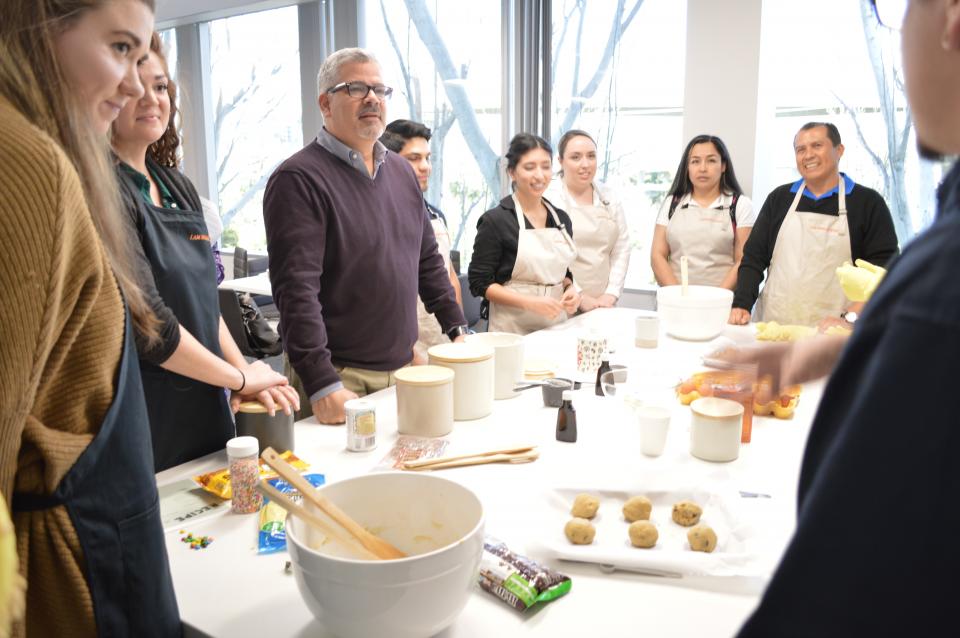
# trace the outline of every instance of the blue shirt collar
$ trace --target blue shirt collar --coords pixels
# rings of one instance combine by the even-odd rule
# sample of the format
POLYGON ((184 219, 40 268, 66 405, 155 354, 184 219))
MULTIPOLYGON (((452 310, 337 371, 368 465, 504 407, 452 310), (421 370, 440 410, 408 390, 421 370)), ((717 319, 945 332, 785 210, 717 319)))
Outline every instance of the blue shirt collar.
MULTIPOLYGON (((804 190, 803 196, 811 199, 817 201, 827 198, 838 193, 838 187, 836 187, 817 197, 806 188, 804 190)), ((852 191, 855 185, 854 180, 841 171, 840 175, 844 182, 845 186, 845 194, 849 195, 852 191)), ((797 192, 803 182, 802 178, 791 185, 790 192, 795 193, 797 192)))
POLYGON ((387 149, 380 141, 376 141, 373 149, 374 161, 374 171, 371 177, 364 162, 361 153, 346 145, 330 133, 323 127, 318 134, 316 140, 318 144, 349 165, 353 167, 366 176, 375 179, 381 166, 385 160, 387 149))

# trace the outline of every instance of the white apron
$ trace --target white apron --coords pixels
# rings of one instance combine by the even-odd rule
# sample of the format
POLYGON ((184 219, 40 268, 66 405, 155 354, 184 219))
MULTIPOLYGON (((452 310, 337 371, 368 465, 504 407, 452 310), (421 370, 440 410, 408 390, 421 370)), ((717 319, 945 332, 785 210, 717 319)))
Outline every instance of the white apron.
MULTIPOLYGON (((427 350, 434 345, 449 342, 449 338, 445 335, 439 322, 434 314, 428 312, 419 296, 417 296, 417 311, 419 331, 418 340, 415 345, 415 352, 422 358, 427 359, 427 350)), ((450 273, 450 252, 452 244, 448 230, 442 219, 438 217, 430 220, 437 242, 438 250, 443 259, 447 273, 450 273)))
POLYGON ((689 205, 677 207, 667 223, 666 236, 669 248, 669 263, 678 282, 681 276, 680 259, 685 255, 688 260, 689 284, 719 286, 735 263, 735 235, 730 215, 732 196, 722 195, 722 208, 701 208, 691 196, 689 205))
POLYGON ((768 270, 767 280, 758 302, 756 311, 757 321, 776 321, 782 324, 813 326, 825 317, 839 315, 848 304, 835 272, 837 267, 852 260, 845 196, 846 184, 841 175, 838 189, 839 209, 837 217, 811 212, 796 212, 806 186, 802 183, 779 230, 768 270))
MULTIPOLYGON (((577 256, 577 248, 559 219, 553 207, 543 201, 558 228, 526 229, 522 208, 514 195, 513 199, 519 226, 517 258, 509 280, 503 286, 524 295, 551 297, 559 301, 563 293, 563 282, 566 272, 577 256)), ((524 335, 564 321, 568 317, 564 311, 557 318, 552 320, 535 313, 511 306, 489 302, 489 331, 494 332, 508 332, 524 335)))
POLYGON ((578 204, 568 192, 565 184, 561 186, 563 195, 563 209, 570 215, 572 225, 576 230, 577 238, 576 242, 577 256, 570 268, 575 280, 585 294, 595 297, 605 294, 608 287, 611 267, 610 256, 619 237, 619 231, 613 212, 595 184, 593 188, 593 202, 589 205, 578 204))

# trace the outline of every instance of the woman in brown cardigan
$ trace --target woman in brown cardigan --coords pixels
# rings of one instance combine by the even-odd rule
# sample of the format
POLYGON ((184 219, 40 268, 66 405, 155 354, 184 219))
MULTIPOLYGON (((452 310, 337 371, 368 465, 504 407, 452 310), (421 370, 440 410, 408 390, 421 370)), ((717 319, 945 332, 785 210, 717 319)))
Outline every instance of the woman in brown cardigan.
POLYGON ((156 334, 155 320, 130 274, 129 254, 120 225, 116 183, 107 155, 106 132, 124 103, 143 94, 136 67, 146 52, 153 25, 153 0, 5 0, 0 29, 0 284, 5 299, 0 308, 0 379, 0 491, 11 504, 22 573, 27 577, 26 619, 13 627, 14 635, 53 636, 167 636, 181 633, 165 550, 152 467, 149 432, 131 333, 132 323, 147 334, 156 334))

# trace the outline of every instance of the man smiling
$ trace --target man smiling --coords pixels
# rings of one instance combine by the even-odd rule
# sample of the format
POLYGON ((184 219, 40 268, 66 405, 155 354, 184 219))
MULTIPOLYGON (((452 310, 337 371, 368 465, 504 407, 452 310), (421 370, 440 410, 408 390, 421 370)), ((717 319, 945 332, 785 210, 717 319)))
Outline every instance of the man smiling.
POLYGON ((378 139, 384 131, 387 101, 393 90, 383 84, 380 68, 373 55, 361 49, 343 49, 326 58, 318 74, 319 105, 325 122, 315 141, 286 160, 270 178, 264 196, 264 211, 273 295, 280 313, 280 329, 287 356, 320 423, 343 423, 345 401, 393 385, 393 371, 410 363, 418 332, 416 302, 418 293, 428 311, 434 313, 450 339, 461 339, 467 328, 439 252, 414 172, 407 160, 388 153, 378 139))
POLYGON ((897 238, 889 209, 879 193, 861 185, 839 170, 839 162, 844 152, 839 131, 833 123, 811 122, 802 126, 794 139, 796 165, 802 179, 779 187, 767 197, 745 247, 738 275, 730 323, 743 324, 750 322, 752 305, 757 301, 756 318, 760 321, 775 321, 785 324, 816 325, 853 324, 860 304, 848 305, 834 271, 846 261, 861 259, 882 267, 898 253, 897 238), (763 279, 767 270, 765 287, 757 302, 759 286, 763 279))

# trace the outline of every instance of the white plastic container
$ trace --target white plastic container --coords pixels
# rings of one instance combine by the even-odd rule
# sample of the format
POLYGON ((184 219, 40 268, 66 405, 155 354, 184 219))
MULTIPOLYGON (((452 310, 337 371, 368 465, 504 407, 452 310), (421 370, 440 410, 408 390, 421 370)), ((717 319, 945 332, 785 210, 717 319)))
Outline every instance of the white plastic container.
POLYGON ((691 405, 690 451, 693 456, 707 461, 720 462, 729 462, 738 458, 741 444, 741 431, 744 406, 733 400, 711 397, 706 397, 694 400, 691 405))
POLYGON ((429 362, 431 366, 440 366, 454 370, 453 392, 454 404, 453 412, 455 420, 472 420, 482 418, 490 414, 493 409, 495 372, 494 363, 494 350, 489 346, 473 343, 448 343, 432 346, 428 351, 429 362))
POLYGON ((446 367, 429 366, 412 366, 399 369, 395 373, 397 401, 398 429, 399 434, 433 437, 443 436, 450 433, 453 427, 454 413, 454 372, 446 367))
POLYGON ((503 332, 488 332, 467 335, 465 340, 469 344, 475 343, 492 347, 494 351, 494 399, 499 400, 517 397, 520 393, 514 390, 517 383, 523 380, 524 372, 524 341, 521 335, 503 332))
POLYGON ((682 293, 682 285, 660 287, 657 292, 658 314, 667 334, 680 340, 709 340, 719 335, 728 321, 733 299, 733 292, 724 288, 707 286, 689 285, 686 297, 682 293))

